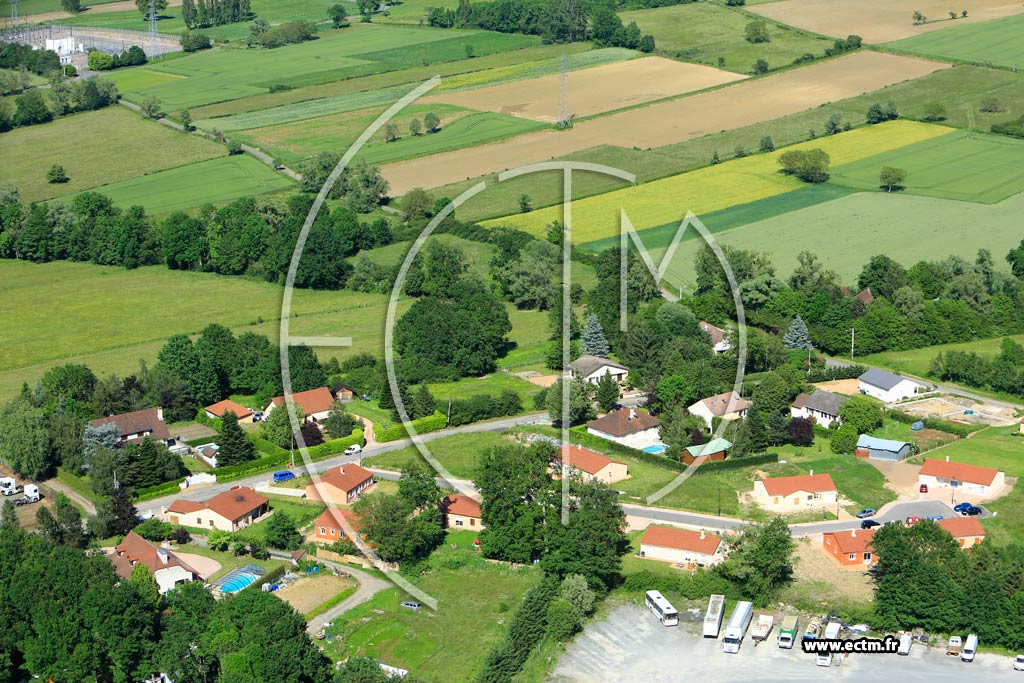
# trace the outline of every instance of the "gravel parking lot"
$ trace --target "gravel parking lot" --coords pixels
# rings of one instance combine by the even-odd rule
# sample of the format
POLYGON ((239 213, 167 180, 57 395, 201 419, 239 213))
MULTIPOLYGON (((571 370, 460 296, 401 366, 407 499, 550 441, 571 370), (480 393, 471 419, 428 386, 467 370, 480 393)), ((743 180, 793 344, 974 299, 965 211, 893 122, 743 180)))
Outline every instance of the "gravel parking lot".
POLYGON ((764 644, 755 647, 748 634, 738 655, 722 653, 720 641, 700 638, 697 623, 681 623, 679 627, 662 627, 645 607, 626 604, 615 609, 606 618, 587 627, 561 658, 551 680, 561 683, 694 683, 731 683, 752 681, 768 683, 792 683, 796 681, 847 680, 863 683, 915 682, 942 683, 1024 681, 1024 673, 1013 672, 1011 658, 981 652, 973 663, 965 663, 956 658, 946 656, 944 650, 915 644, 910 655, 905 657, 893 654, 853 655, 829 668, 817 667, 812 657, 799 649, 781 650, 775 646, 775 630, 764 644))

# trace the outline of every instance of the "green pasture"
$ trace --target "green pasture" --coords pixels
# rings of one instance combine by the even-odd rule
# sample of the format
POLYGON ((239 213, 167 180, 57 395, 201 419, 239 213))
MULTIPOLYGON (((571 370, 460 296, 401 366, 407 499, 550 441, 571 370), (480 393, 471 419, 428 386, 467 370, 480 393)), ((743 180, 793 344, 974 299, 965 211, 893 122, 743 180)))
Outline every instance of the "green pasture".
MULTIPOLYGON (((772 259, 778 275, 786 278, 797 265, 796 255, 807 248, 818 254, 824 267, 836 271, 841 281, 853 282, 871 255, 884 253, 909 267, 920 260, 939 260, 953 254, 973 254, 982 247, 991 249, 994 254, 1004 254, 1021 240, 1019 215, 1024 209, 1024 194, 1019 194, 997 204, 988 205, 895 193, 873 192, 853 194, 718 233, 714 236, 720 244, 766 252, 772 259), (843 244, 841 249, 820 249, 820 244, 843 244)), ((685 245, 676 252, 665 278, 668 283, 689 289, 694 283, 693 259, 700 244, 694 242, 692 247, 685 245)), ((654 249, 652 255, 657 260, 665 250, 654 249)))
POLYGON ((27 202, 45 200, 115 182, 124 181, 180 166, 206 161, 225 155, 224 146, 197 136, 187 136, 152 121, 146 121, 138 114, 120 106, 112 106, 101 110, 81 113, 58 119, 46 124, 18 128, 2 134, 0 141, 3 161, 0 165, 0 184, 10 182, 19 189, 21 200, 27 202), (46 173, 53 164, 62 165, 70 179, 67 183, 53 184, 46 182, 46 173))
POLYGON ((750 73, 755 60, 764 59, 774 69, 791 65, 794 59, 808 53, 820 57, 833 41, 804 31, 766 20, 770 36, 770 42, 756 44, 745 41, 744 28, 755 18, 745 12, 711 3, 693 3, 620 13, 623 23, 636 22, 643 33, 654 35, 658 52, 679 58, 719 67, 719 58, 725 59, 722 68, 739 73, 750 73))
POLYGON ((880 169, 886 166, 901 168, 907 172, 904 193, 917 194, 945 199, 991 204, 1002 201, 1024 190, 1024 141, 1008 137, 961 131, 879 154, 832 169, 830 182, 858 190, 878 190, 880 169))
MULTIPOLYGON (((30 15, 37 14, 63 11, 61 1, 59 0, 20 0, 17 4, 19 17, 26 17, 30 15)), ((7 18, 11 16, 11 4, 10 0, 0 0, 0 17, 7 18)), ((86 8, 90 6, 105 4, 119 0, 82 0, 81 5, 86 8)))
POLYGON ((153 87, 176 81, 186 77, 181 75, 140 67, 141 68, 123 69, 115 70, 103 76, 114 82, 122 93, 153 87))
MULTIPOLYGON (((861 360, 867 364, 887 368, 897 372, 907 373, 921 377, 927 376, 932 359, 939 353, 951 351, 972 352, 984 355, 995 356, 999 351, 1003 337, 980 339, 962 343, 938 345, 903 351, 891 351, 864 356, 861 360)), ((1010 335, 1019 343, 1024 343, 1024 335, 1010 335)))
MULTIPOLYGON (((480 432, 454 435, 433 440, 427 443, 430 452, 455 478, 473 479, 481 455, 486 451, 507 441, 502 434, 494 432, 480 432)), ((412 446, 374 456, 368 462, 374 467, 397 471, 414 462, 425 463, 417 448, 412 446)))
POLYGON ((947 28, 917 35, 887 44, 890 48, 927 57, 1010 67, 1017 69, 1024 68, 1024 40, 1020 40, 1024 32, 1024 14, 1017 15, 976 23, 959 25, 951 21, 947 28))
POLYGON ((147 95, 156 96, 166 109, 170 111, 265 93, 273 86, 291 88, 400 69, 416 65, 465 59, 465 45, 471 45, 477 54, 488 54, 535 44, 540 41, 534 37, 467 31, 450 31, 408 27, 358 24, 349 29, 324 31, 319 39, 270 50, 221 47, 195 54, 183 59, 151 63, 146 69, 181 75, 188 78, 131 91, 128 98, 141 101, 147 95))
POLYGON ((107 195, 119 206, 143 206, 148 213, 158 215, 195 207, 208 203, 225 203, 240 197, 271 193, 294 188, 294 183, 285 176, 276 172, 263 163, 248 155, 221 157, 93 188, 97 192, 107 195))

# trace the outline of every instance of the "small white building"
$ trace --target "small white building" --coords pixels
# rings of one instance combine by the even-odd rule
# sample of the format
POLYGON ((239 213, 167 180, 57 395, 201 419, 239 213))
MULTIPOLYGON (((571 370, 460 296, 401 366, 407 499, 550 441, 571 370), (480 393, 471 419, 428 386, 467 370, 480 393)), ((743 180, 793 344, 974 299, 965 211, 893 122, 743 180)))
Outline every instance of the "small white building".
POLYGON ((760 479, 755 480, 753 494, 757 502, 767 509, 778 512, 790 512, 813 508, 825 508, 837 505, 838 493, 832 478, 827 474, 814 475, 812 470, 809 475, 760 479))
POLYGON ((791 405, 791 417, 796 418, 802 418, 812 420, 818 425, 827 428, 834 422, 841 424, 839 414, 842 407, 851 398, 820 389, 815 389, 812 394, 800 393, 791 405))
POLYGON ((990 498, 1005 487, 1005 472, 996 469, 979 466, 928 458, 920 469, 918 477, 919 485, 927 485, 930 491, 937 488, 954 489, 964 494, 980 498, 990 498))
POLYGON ((870 368, 859 377, 859 389, 860 393, 876 398, 886 403, 894 403, 912 397, 918 393, 928 389, 919 382, 876 368, 870 368))
POLYGON ((715 565, 723 559, 725 554, 725 545, 719 536, 702 531, 698 532, 671 527, 650 525, 646 530, 640 541, 640 556, 644 558, 670 562, 683 566, 695 566, 702 567, 715 565))
POLYGON ((705 321, 700 321, 699 326, 701 330, 708 334, 711 340, 713 352, 717 354, 725 353, 733 348, 727 331, 705 321))
POLYGON ((620 384, 624 382, 628 376, 628 369, 621 365, 608 359, 590 355, 583 355, 568 365, 572 379, 587 382, 594 385, 598 384, 602 377, 606 374, 610 374, 615 382, 620 384))
POLYGON ((660 436, 660 420, 646 412, 631 407, 617 409, 597 419, 587 423, 587 430, 589 434, 630 447, 642 450, 649 447, 661 445, 660 436))
POLYGON ((750 402, 744 399, 735 391, 731 391, 706 398, 688 406, 689 413, 704 418, 708 431, 712 430, 714 417, 719 417, 725 420, 742 419, 746 414, 750 406, 750 402))

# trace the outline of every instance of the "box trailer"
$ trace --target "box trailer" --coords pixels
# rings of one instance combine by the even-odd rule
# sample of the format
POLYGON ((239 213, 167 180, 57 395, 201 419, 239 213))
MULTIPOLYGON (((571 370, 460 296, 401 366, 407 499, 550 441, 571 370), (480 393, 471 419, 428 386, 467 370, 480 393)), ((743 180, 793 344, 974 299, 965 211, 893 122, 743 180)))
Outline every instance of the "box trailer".
POLYGON ((728 653, 738 653, 743 639, 752 619, 753 609, 752 603, 747 601, 743 601, 738 603, 733 612, 726 629, 723 641, 723 652, 728 653))
POLYGON ((706 638, 718 638, 722 625, 724 613, 725 599, 725 595, 711 595, 707 609, 704 617, 703 628, 703 636, 706 638))
POLYGON ((781 623, 778 638, 778 647, 784 649, 789 649, 793 648, 796 638, 799 623, 797 615, 789 615, 784 617, 781 623))

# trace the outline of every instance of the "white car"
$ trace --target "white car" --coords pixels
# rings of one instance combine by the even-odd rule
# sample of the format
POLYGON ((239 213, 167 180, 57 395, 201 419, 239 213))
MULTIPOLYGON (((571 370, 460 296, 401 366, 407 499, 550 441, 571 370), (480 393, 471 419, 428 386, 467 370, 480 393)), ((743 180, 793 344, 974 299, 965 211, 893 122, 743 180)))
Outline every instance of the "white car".
POLYGON ((1024 654, 1018 654, 1014 661, 1014 667, 1013 667, 1015 671, 1024 671, 1024 654))
POLYGON ((362 452, 362 447, 358 444, 353 444, 344 450, 344 455, 352 455, 357 454, 362 452))

